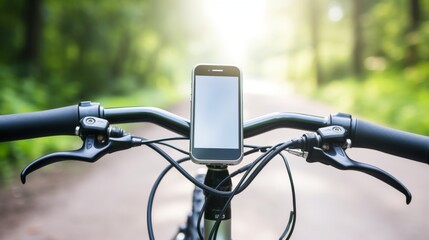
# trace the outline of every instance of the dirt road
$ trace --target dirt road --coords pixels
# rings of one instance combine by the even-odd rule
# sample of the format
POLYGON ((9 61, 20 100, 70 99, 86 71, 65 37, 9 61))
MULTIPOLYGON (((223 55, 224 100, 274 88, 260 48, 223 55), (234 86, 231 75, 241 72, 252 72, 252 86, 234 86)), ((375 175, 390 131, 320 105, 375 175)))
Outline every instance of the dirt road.
MULTIPOLYGON (((1 194, 1 202, 16 203, 0 208, 0 239, 14 240, 135 239, 147 239, 146 220, 146 207, 148 194, 154 181, 166 162, 145 147, 110 155, 94 164, 78 163, 59 163, 62 168, 73 168, 64 172, 57 172, 48 169, 31 174, 26 185, 18 185, 1 194)), ((365 162, 381 167, 402 181, 413 194, 413 201, 407 206, 403 195, 372 177, 357 172, 343 172, 317 163, 309 164, 303 158, 289 157, 297 193, 298 208, 297 225, 292 239, 429 239, 429 166, 367 150, 351 149, 349 155, 356 160, 365 162)), ((288 219, 291 204, 288 180, 280 160, 273 160, 247 191, 233 200, 233 217, 234 239, 278 239, 288 219)), ((322 104, 294 95, 286 86, 281 87, 260 82, 248 82, 245 88, 245 120, 275 111, 290 111, 326 116, 337 111, 322 104)), ((154 212, 154 223, 157 239, 170 239, 176 230, 179 223, 184 221, 190 206, 190 194, 193 186, 175 171, 163 182, 157 195, 154 212)), ((303 132, 288 130, 280 130, 247 140, 247 143, 272 144, 299 136, 303 132)), ((152 125, 146 125, 133 133, 150 138, 158 138, 172 134, 152 125)), ((169 110, 174 113, 185 117, 189 116, 189 104, 185 101, 169 110)), ((187 168, 191 172, 196 172, 198 167, 188 163, 187 168)))

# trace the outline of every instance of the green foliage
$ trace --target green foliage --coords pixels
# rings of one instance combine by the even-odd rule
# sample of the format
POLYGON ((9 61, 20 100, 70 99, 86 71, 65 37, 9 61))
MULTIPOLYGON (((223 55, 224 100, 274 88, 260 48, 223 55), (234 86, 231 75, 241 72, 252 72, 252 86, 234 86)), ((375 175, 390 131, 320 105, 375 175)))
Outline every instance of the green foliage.
MULTIPOLYGON (((400 0, 361 1, 364 7, 364 12, 360 18, 363 40, 362 50, 364 69, 362 76, 355 76, 352 71, 353 48, 354 36, 353 31, 354 21, 353 17, 354 7, 351 1, 337 0, 335 1, 318 1, 321 12, 320 19, 317 23, 320 35, 318 40, 319 52, 319 63, 325 82, 321 85, 315 85, 312 63, 315 55, 305 37, 310 38, 303 33, 295 45, 298 49, 293 52, 293 64, 291 77, 300 79, 297 83, 302 91, 312 93, 317 97, 333 104, 341 111, 353 113, 390 126, 422 134, 429 135, 429 44, 429 21, 427 17, 429 13, 429 0, 418 0, 419 5, 420 17, 417 28, 411 28, 412 21, 410 1, 400 0), (332 4, 339 4, 344 12, 344 18, 337 22, 328 22, 324 10, 332 4), (409 61, 412 46, 417 50, 414 61, 409 61), (312 81, 301 81, 308 78, 312 81)), ((315 3, 316 1, 307 0, 306 3, 315 3)), ((303 29, 309 30, 308 23, 303 29)))
POLYGON ((146 1, 141 2, 137 1, 118 2, 110 0, 99 2, 81 0, 64 2, 53 1, 45 5, 45 9, 48 13, 45 21, 44 34, 45 38, 41 47, 43 54, 42 75, 59 80, 52 81, 51 89, 56 89, 65 82, 73 85, 69 86, 75 91, 72 95, 81 98, 95 97, 93 95, 118 93, 122 94, 132 89, 144 87, 155 81, 146 79, 148 75, 160 72, 158 58, 158 52, 164 47, 161 43, 162 39, 154 29, 156 26, 150 25, 151 18, 161 18, 151 14, 150 8, 154 3, 146 1), (125 77, 127 83, 123 83, 125 77))
POLYGON ((429 100, 429 86, 427 76, 428 67, 426 62, 426 65, 408 69, 402 73, 398 71, 389 71, 370 74, 364 82, 351 78, 334 81, 319 89, 316 96, 329 102, 337 107, 340 111, 349 112, 365 117, 377 122, 401 129, 425 135, 429 135, 429 100))
MULTIPOLYGON (((173 36, 169 31, 171 27, 171 22, 175 15, 173 9, 166 7, 166 1, 158 1, 150 0, 144 1, 130 0, 118 2, 113 0, 97 1, 63 1, 47 0, 41 1, 40 9, 32 9, 33 13, 41 18, 41 25, 31 26, 25 17, 28 6, 24 0, 16 1, 0 1, 2 11, 0 15, 0 63, 1 71, 6 71, 17 83, 11 91, 22 92, 20 82, 33 82, 34 87, 40 88, 44 94, 55 93, 49 95, 49 100, 42 105, 38 102, 34 104, 40 108, 53 107, 74 103, 82 99, 89 99, 102 95, 123 95, 136 89, 156 86, 163 83, 156 82, 167 80, 169 84, 174 84, 173 77, 185 61, 176 61, 181 53, 181 38, 179 34, 173 36), (28 43, 36 43, 37 59, 28 59, 23 50, 28 43), (32 36, 27 36, 26 33, 29 29, 36 33, 32 36)), ((181 27, 176 27, 175 33, 179 32, 181 27)), ((181 26, 179 22, 175 19, 177 26, 181 26)))
MULTIPOLYGON (((80 0, 68 1, 46 0, 35 1, 21 0, 0 0, 0 114, 27 112, 74 104, 82 100, 98 100, 106 106, 143 105, 149 101, 151 106, 171 102, 181 81, 177 76, 189 76, 189 67, 197 62, 218 61, 231 62, 236 54, 241 54, 238 39, 243 39, 242 53, 248 57, 247 68, 258 75, 275 72, 294 80, 301 90, 318 88, 320 96, 341 106, 344 111, 350 111, 379 120, 383 118, 390 124, 409 130, 428 134, 427 111, 429 86, 429 18, 429 0, 419 0, 421 18, 417 29, 410 30, 409 0, 317 0, 291 1, 273 0, 261 5, 261 16, 260 23, 249 26, 239 21, 220 28, 205 13, 215 8, 207 8, 205 1, 191 0, 131 0, 117 1, 113 0, 93 1, 80 0), (355 58, 353 48, 357 35, 353 33, 357 22, 362 23, 361 56, 355 58), (314 81, 316 61, 318 61, 325 86, 317 86, 314 81), (358 81, 352 70, 359 66, 358 62, 366 66, 358 81), (354 19, 357 1, 363 5, 363 14, 354 19), (412 47, 417 50, 415 61, 408 61, 412 47), (237 25, 237 31, 221 31, 237 25), (257 34, 242 34, 245 29, 257 34), (333 9, 339 16, 331 16, 333 9), (34 7, 29 3, 41 3, 34 7), (312 30, 318 33, 312 37, 312 30)), ((0 179, 14 169, 54 147, 40 142, 17 142, 0 145, 0 179)), ((236 12, 237 18, 248 9, 244 7, 236 12)))
MULTIPOLYGON (((176 99, 177 76, 187 62, 180 58, 182 51, 181 23, 176 17, 175 1, 153 0, 135 0, 117 1, 113 0, 95 1, 78 0, 72 1, 40 0, 40 6, 30 8, 29 1, 23 0, 10 1, 0 0, 0 114, 8 114, 35 111, 75 104, 83 100, 101 100, 104 106, 142 105, 161 106, 176 99), (32 57, 24 52, 27 46, 34 47, 32 57)), ((0 183, 9 179, 11 173, 29 163, 29 161, 49 152, 80 147, 73 146, 73 142, 80 142, 76 138, 63 140, 62 136, 54 141, 49 138, 0 144, 0 183)))
POLYGON ((9 68, 5 66, 0 66, 0 81, 2 85, 2 88, 0 88, 0 108, 2 113, 13 113, 30 111, 36 109, 40 107, 46 106, 46 102, 48 101, 48 93, 44 91, 43 86, 33 79, 35 77, 19 77, 9 68))
POLYGON ((407 1, 401 0, 383 0, 376 3, 366 14, 367 21, 364 22, 365 26, 368 44, 367 45, 367 52, 370 54, 380 55, 397 63, 404 61, 406 49, 408 45, 404 36, 408 25, 408 8, 407 1))

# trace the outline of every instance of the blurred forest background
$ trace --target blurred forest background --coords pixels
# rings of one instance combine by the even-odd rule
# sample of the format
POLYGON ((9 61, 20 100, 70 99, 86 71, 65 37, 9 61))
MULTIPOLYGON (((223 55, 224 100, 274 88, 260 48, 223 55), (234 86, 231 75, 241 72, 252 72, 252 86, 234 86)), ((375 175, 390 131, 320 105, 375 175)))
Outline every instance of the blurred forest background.
MULTIPOLYGON (((401 129, 429 135, 429 0, 251 0, 125 0, 121 1, 109 0, 98 1, 78 0, 70 1, 48 0, 0 0, 0 114, 25 112, 76 104, 82 100, 101 101, 104 106, 137 105, 164 106, 180 98, 180 89, 190 89, 190 71, 195 64, 205 62, 237 64, 242 68, 246 78, 255 78, 282 82, 289 81, 298 91, 334 104, 341 111, 350 112, 401 129)), ((56 148, 67 149, 67 142, 40 139, 0 144, 0 182, 5 182, 30 160, 56 148)))

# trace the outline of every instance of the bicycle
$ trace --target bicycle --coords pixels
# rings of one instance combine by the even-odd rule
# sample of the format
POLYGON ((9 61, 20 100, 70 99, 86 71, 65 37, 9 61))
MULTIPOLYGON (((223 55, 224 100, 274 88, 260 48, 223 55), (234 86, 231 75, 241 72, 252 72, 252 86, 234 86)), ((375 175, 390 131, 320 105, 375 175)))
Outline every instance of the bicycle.
POLYGON ((187 140, 189 136, 189 128, 190 124, 188 120, 160 109, 143 107, 117 108, 103 108, 98 103, 82 102, 78 105, 44 111, 0 116, 0 142, 58 135, 78 135, 83 141, 83 146, 78 150, 54 153, 42 157, 29 164, 21 173, 21 181, 25 183, 27 175, 47 165, 64 160, 75 160, 89 162, 95 162, 106 154, 143 145, 150 147, 168 161, 171 165, 163 171, 152 189, 147 212, 149 238, 154 239, 151 217, 151 208, 158 184, 170 168, 175 168, 186 178, 197 186, 194 192, 193 207, 194 211, 189 217, 186 225, 179 229, 176 239, 203 239, 202 227, 204 226, 204 239, 230 239, 230 202, 235 195, 245 190, 271 159, 278 155, 282 157, 290 179, 294 206, 287 224, 280 238, 290 238, 293 232, 296 219, 296 201, 294 195, 294 186, 287 160, 281 152, 285 151, 303 157, 309 162, 319 162, 341 170, 352 170, 362 172, 372 176, 393 187, 404 195, 408 205, 411 201, 411 194, 406 187, 393 176, 376 167, 351 160, 344 151, 352 147, 373 149, 419 162, 429 164, 429 137, 404 132, 380 126, 354 118, 348 114, 333 114, 326 118, 295 113, 274 113, 247 121, 244 125, 244 137, 249 138, 279 128, 290 128, 310 131, 302 136, 274 146, 258 146, 246 145, 246 154, 261 153, 259 157, 230 174, 225 166, 209 167, 204 181, 201 174, 195 179, 181 167, 180 163, 188 160, 188 153, 167 143, 169 141, 187 140), (110 125, 133 122, 151 122, 180 135, 180 137, 152 140, 130 135, 121 129, 110 125), (183 153, 185 157, 177 161, 171 158, 159 145, 171 147, 183 153), (233 188, 231 184, 231 178, 243 173, 237 185, 233 188), (199 226, 203 211, 205 219, 203 226, 199 226))

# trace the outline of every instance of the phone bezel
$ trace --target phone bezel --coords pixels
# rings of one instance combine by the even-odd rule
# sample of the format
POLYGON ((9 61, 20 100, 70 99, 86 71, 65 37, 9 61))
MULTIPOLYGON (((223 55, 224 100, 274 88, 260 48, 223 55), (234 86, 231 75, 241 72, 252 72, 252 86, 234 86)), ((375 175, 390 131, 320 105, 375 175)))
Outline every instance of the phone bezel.
POLYGON ((231 165, 238 164, 243 159, 243 132, 242 99, 242 77, 240 69, 238 67, 229 65, 197 65, 192 72, 192 83, 191 106, 191 117, 190 150, 190 157, 194 163, 209 165, 231 165), (239 147, 234 149, 216 148, 194 148, 194 130, 193 124, 195 115, 194 113, 195 81, 197 75, 202 76, 232 76, 238 78, 239 116, 239 143, 239 147))

